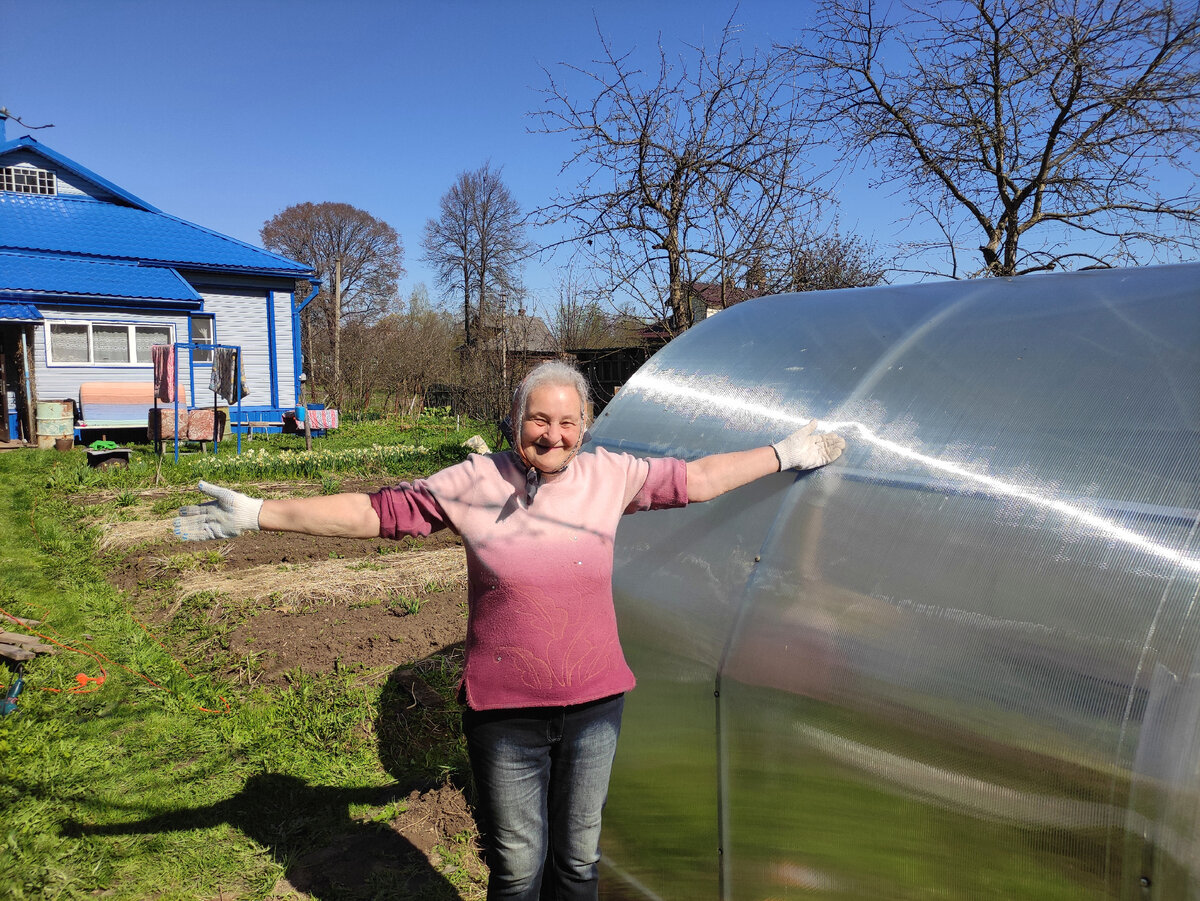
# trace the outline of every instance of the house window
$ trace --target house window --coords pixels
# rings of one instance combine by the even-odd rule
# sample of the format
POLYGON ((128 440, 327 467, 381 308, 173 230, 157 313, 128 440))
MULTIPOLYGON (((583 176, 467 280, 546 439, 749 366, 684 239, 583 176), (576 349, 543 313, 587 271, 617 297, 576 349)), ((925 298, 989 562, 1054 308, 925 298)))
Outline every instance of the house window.
POLYGON ((90 330, 88 324, 62 323, 52 323, 50 327, 49 362, 60 363, 87 363, 91 361, 90 346, 90 330))
POLYGON ((132 355, 129 340, 128 328, 120 325, 105 325, 97 324, 92 327, 93 357, 96 363, 107 364, 130 363, 132 355))
POLYGON ((56 177, 54 173, 46 170, 23 166, 12 166, 10 167, 0 167, 0 190, 12 192, 47 195, 57 195, 56 177))
MULTIPOLYGON (((190 319, 191 343, 208 344, 215 344, 215 317, 211 315, 193 315, 190 319)), ((192 350, 192 359, 194 363, 203 363, 207 364, 212 362, 212 350, 192 350)))
POLYGON ((142 325, 130 323, 92 322, 48 322, 47 364, 52 365, 150 366, 152 360, 151 349, 152 345, 173 343, 173 328, 169 325, 142 325))

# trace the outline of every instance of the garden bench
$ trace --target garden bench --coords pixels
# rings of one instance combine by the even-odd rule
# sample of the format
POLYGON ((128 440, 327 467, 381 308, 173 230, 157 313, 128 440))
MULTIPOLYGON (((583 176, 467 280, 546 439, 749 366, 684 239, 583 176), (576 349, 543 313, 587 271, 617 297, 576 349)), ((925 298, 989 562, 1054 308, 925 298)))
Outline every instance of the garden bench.
MULTIPOLYGON (((140 428, 147 423, 147 411, 154 407, 154 387, 152 382, 85 382, 80 385, 79 396, 79 428, 88 430, 101 429, 140 428)), ((182 384, 179 388, 181 414, 186 406, 186 392, 182 384)), ((174 409, 172 405, 160 409, 174 409)))

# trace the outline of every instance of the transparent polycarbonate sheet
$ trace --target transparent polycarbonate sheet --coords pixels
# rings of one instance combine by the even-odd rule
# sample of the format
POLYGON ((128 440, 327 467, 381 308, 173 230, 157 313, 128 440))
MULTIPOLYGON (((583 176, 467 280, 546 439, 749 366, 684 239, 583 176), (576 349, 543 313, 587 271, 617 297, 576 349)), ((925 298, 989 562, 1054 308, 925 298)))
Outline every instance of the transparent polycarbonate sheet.
POLYGON ((717 669, 739 610, 739 600, 728 588, 745 582, 777 508, 778 482, 771 478, 736 497, 721 498, 708 505, 678 510, 646 513, 624 520, 620 531, 635 520, 643 521, 642 540, 621 542, 621 568, 613 575, 624 651, 638 678, 638 688, 628 695, 608 810, 637 811, 632 833, 624 829, 630 822, 620 815, 605 823, 604 847, 623 862, 625 878, 647 884, 672 886, 678 897, 710 898, 717 883, 717 790, 714 695, 717 669), (632 854, 616 854, 627 842, 632 854))
POLYGON ((676 898, 1200 898, 1197 837, 1200 771, 1200 265, 767 297, 723 311, 669 344, 623 388, 593 431, 604 446, 687 457, 762 445, 815 417, 847 438, 845 457, 823 471, 778 474, 705 505, 626 518, 618 535, 617 597, 623 640, 640 685, 631 696, 604 827, 609 896, 676 898))

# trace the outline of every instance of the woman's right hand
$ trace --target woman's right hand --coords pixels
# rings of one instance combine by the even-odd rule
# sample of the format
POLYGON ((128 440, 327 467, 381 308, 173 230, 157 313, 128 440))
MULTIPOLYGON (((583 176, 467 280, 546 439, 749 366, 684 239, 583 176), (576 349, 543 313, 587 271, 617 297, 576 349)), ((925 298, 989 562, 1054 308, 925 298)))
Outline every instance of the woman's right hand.
POLYGON ((182 540, 189 541, 218 539, 235 537, 246 531, 257 531, 259 527, 259 516, 263 503, 261 499, 251 498, 238 492, 201 481, 198 486, 199 490, 214 499, 201 504, 181 507, 173 525, 175 534, 182 540))

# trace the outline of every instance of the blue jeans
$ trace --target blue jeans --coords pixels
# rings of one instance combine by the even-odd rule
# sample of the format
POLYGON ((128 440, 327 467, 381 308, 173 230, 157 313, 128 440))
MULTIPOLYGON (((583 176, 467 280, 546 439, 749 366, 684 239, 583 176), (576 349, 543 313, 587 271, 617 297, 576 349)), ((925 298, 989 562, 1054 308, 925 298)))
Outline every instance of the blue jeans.
POLYGON ((597 898, 601 819, 619 732, 624 698, 620 695, 584 704, 561 707, 541 707, 486 711, 465 710, 462 721, 478 797, 477 812, 490 875, 487 898, 568 901, 597 898))

